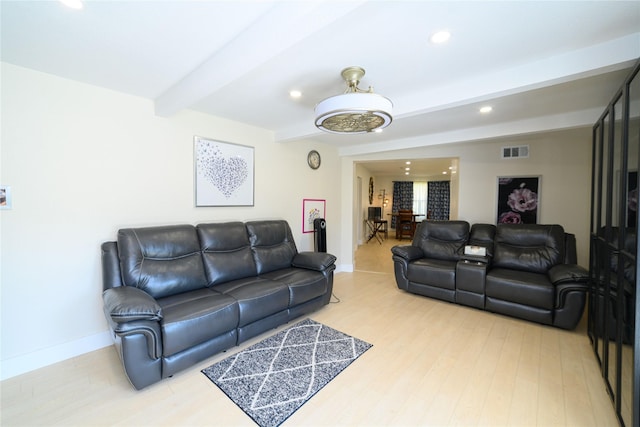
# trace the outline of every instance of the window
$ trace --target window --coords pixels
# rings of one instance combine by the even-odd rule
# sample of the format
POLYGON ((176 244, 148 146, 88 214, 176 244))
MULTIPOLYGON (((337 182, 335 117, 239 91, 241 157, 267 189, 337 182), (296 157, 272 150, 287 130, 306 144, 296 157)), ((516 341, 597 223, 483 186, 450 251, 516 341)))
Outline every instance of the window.
POLYGON ((422 213, 426 215, 427 209, 427 188, 428 190, 427 182, 413 182, 413 212, 418 214, 422 213))

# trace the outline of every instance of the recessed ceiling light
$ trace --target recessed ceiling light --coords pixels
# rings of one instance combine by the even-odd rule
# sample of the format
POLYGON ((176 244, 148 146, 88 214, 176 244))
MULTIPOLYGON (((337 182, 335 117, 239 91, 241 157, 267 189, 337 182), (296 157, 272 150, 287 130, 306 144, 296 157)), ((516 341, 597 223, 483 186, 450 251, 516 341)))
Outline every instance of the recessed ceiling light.
POLYGON ((60 0, 61 3, 70 8, 78 10, 83 9, 83 1, 81 0, 60 0))
POLYGON ((443 171, 442 174, 445 175, 448 173, 445 171, 443 171))
POLYGON ((439 44, 444 43, 450 39, 451 34, 449 31, 443 30, 444 31, 439 31, 431 35, 429 39, 431 43, 435 44, 439 44))
POLYGON ((289 93, 290 97, 295 98, 300 98, 302 95, 301 91, 297 90, 291 90, 289 93))
POLYGON ((405 175, 409 175, 409 172, 405 172, 405 175))
POLYGON ((409 171, 410 169, 411 168, 407 167, 406 166, 405 171, 409 171))
POLYGON ((490 106, 484 106, 479 109, 480 113, 486 114, 492 111, 492 107, 490 106))
POLYGON ((411 163, 411 161, 406 161, 405 164, 410 165, 411 163))

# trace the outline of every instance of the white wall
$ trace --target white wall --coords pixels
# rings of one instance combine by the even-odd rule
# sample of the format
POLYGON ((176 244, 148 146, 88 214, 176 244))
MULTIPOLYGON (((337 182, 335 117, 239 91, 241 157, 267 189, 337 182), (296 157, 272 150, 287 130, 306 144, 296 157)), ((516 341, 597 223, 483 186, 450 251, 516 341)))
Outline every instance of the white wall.
MULTIPOLYGON (((155 117, 152 101, 115 92, 2 63, 2 111, 0 184, 12 186, 14 209, 0 211, 1 255, 1 378, 5 378, 110 344, 102 311, 101 290, 100 243, 115 239, 118 228, 129 226, 282 218, 290 222, 299 251, 313 249, 313 235, 302 233, 302 198, 327 199, 328 251, 338 256, 338 264, 345 261, 340 252, 341 215, 340 176, 333 172, 340 164, 335 148, 320 144, 302 143, 276 144, 270 131, 190 111, 168 118, 155 117), (193 135, 255 147, 255 207, 194 207, 193 135), (306 164, 306 154, 311 149, 316 149, 322 154, 322 167, 314 172, 306 164)), ((350 253, 345 262, 351 263, 350 253)))
MULTIPOLYGON (((371 172, 364 166, 356 164, 355 167, 355 173, 362 183, 360 194, 355 193, 354 202, 354 210, 357 206, 356 201, 359 197, 361 209, 355 212, 355 220, 354 227, 356 230, 357 239, 356 240, 357 244, 361 244, 367 241, 368 231, 364 223, 367 217, 368 207, 373 206, 369 204, 369 181, 372 176, 371 172)), ((374 205, 377 199, 374 193, 374 205)))
POLYGON ((520 137, 516 140, 493 140, 460 144, 446 144, 349 158, 350 162, 358 161, 424 158, 458 157, 458 219, 474 222, 496 223, 497 176, 520 176, 541 175, 540 194, 539 223, 562 224, 566 231, 576 235, 579 264, 588 267, 591 178, 591 128, 582 128, 520 137), (501 147, 509 145, 519 145, 530 144, 530 154, 529 158, 504 160, 500 158, 501 147))
MULTIPOLYGON (((389 226, 391 222, 389 215, 392 211, 393 199, 393 181, 405 180, 406 178, 397 178, 388 177, 374 176, 374 195, 373 202, 371 206, 378 206, 383 208, 383 213, 384 219, 389 220, 389 226), (386 190, 385 191, 385 196, 389 201, 386 207, 383 207, 383 201, 378 198, 382 189, 386 190)), ((368 203, 368 198, 367 201, 367 206, 369 206, 368 203)))

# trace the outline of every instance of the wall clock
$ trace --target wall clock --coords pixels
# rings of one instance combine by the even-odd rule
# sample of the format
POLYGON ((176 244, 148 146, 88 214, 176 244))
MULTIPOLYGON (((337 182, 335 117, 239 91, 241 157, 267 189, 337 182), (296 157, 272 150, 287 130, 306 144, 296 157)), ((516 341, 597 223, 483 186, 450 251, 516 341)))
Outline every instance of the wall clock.
POLYGON ((319 153, 315 150, 311 150, 308 154, 307 159, 308 164, 310 168, 314 169, 314 170, 319 168, 321 163, 321 158, 319 153))
POLYGON ((369 204, 372 204, 373 201, 374 187, 373 177, 370 177, 369 184, 369 204))

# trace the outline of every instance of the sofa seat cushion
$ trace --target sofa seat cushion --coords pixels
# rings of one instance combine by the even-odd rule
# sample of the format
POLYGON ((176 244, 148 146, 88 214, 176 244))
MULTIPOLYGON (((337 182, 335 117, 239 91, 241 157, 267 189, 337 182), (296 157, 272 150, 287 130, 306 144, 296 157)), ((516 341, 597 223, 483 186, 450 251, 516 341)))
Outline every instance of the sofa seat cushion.
POLYGON ((487 272, 485 293, 487 297, 491 297, 497 299, 534 307, 550 310, 554 309, 554 302, 555 288, 549 280, 546 274, 541 274, 529 272, 498 268, 494 268, 487 272))
POLYGON ((407 270, 407 277, 409 281, 438 287, 453 290, 455 289, 455 276, 457 261, 423 258, 409 263, 407 270))
POLYGON ((237 301, 233 297, 206 289, 193 291, 159 299, 158 302, 162 309, 164 316, 161 325, 163 344, 163 355, 168 356, 200 344, 227 332, 234 330, 237 326, 239 309, 237 301))
POLYGON ((238 326, 241 327, 279 312, 288 308, 289 304, 289 288, 283 283, 259 277, 253 277, 233 281, 215 286, 213 289, 224 294, 232 297, 238 301, 239 317, 238 326))
POLYGON ((326 293, 327 289, 327 282, 323 274, 317 271, 297 268, 288 268, 268 273, 261 276, 284 284, 289 288, 289 306, 293 306, 307 302, 326 293))

